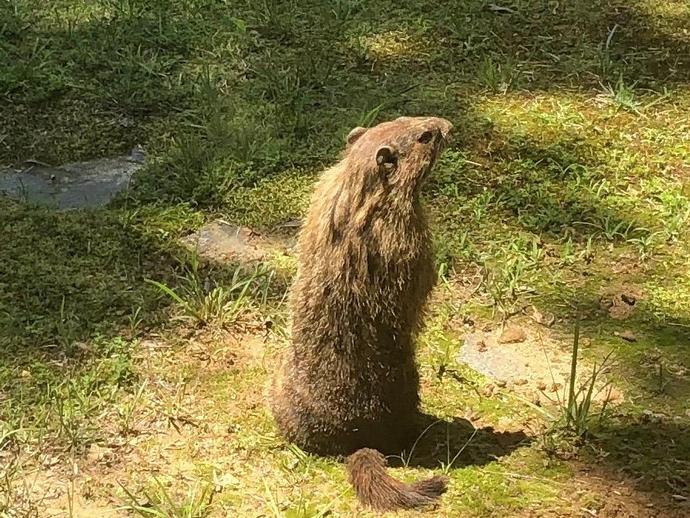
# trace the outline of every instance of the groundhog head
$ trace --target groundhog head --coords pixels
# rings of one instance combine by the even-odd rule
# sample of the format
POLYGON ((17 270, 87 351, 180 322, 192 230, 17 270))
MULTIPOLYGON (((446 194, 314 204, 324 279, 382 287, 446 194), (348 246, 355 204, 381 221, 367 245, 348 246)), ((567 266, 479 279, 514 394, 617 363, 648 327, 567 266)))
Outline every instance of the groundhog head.
POLYGON ((379 185, 398 192, 414 195, 431 169, 439 155, 446 145, 453 127, 451 123, 445 119, 433 117, 402 117, 383 123, 369 129, 360 127, 353 129, 347 137, 347 144, 345 155, 348 165, 347 169, 350 175, 363 175, 362 182, 370 188, 379 185))

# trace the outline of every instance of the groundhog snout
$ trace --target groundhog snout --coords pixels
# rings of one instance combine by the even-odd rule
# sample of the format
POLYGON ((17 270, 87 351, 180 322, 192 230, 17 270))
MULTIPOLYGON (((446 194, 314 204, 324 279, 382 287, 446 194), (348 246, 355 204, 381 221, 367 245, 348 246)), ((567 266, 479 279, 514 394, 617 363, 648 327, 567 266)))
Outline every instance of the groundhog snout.
POLYGON ((453 124, 449 121, 445 119, 441 118, 433 118, 432 121, 434 125, 440 132, 442 138, 447 141, 452 138, 453 130, 453 124))
POLYGON ((448 146, 452 139, 453 135, 453 126, 451 122, 442 118, 431 118, 424 122, 426 122, 427 131, 431 131, 434 135, 433 141, 436 154, 441 153, 448 146))
POLYGON ((433 143, 434 147, 436 153, 440 153, 445 149, 452 139, 453 131, 453 126, 451 122, 445 119, 436 117, 427 117, 419 121, 421 126, 424 130, 424 133, 418 138, 419 142, 428 142, 433 143))

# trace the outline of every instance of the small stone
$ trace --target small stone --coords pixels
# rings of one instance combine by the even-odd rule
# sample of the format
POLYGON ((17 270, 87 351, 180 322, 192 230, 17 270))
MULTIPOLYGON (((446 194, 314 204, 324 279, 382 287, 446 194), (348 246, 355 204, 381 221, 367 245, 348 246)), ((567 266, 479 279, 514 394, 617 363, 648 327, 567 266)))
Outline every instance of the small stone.
POLYGON ((632 331, 628 330, 625 330, 621 332, 614 332, 614 336, 616 336, 626 341, 631 342, 636 342, 637 340, 636 336, 632 331))
POLYGON ((543 313, 533 306, 533 312, 531 318, 537 323, 543 325, 547 327, 551 327, 555 322, 555 316, 549 313, 543 313))
POLYGON ((498 339, 498 343, 505 344, 516 343, 520 343, 525 341, 527 337, 525 332, 522 328, 515 326, 510 326, 503 330, 503 331, 498 339))
POLYGON ((96 463, 101 461, 105 459, 105 457, 111 452, 106 448, 104 448, 96 444, 92 444, 89 449, 87 454, 87 458, 90 463, 96 463))
POLYGON ((602 396, 601 400, 611 403, 615 403, 623 401, 624 397, 621 391, 610 385, 602 396))
POLYGON ((631 306, 635 305, 637 298, 633 295, 632 295, 625 293, 621 294, 621 300, 627 304, 631 306))
POLYGON ((609 290, 604 294, 600 300, 601 308, 608 312, 610 318, 617 320, 624 320, 629 318, 633 315, 637 301, 641 298, 642 294, 635 287, 627 287, 624 292, 619 289, 609 290))
POLYGON ((493 395, 496 390, 496 386, 492 384, 489 384, 484 387, 483 391, 483 395, 487 397, 492 397, 493 395))
POLYGON ((519 386, 526 385, 528 382, 529 381, 523 378, 519 378, 514 381, 515 386, 519 386))
POLYGON ((135 145, 130 151, 129 155, 130 159, 136 162, 145 163, 146 153, 143 147, 139 145, 135 145))
POLYGON ((621 302, 613 305, 608 311, 609 317, 615 320, 624 320, 628 318, 632 315, 633 311, 633 306, 628 305, 621 301, 621 302))
POLYGON ((465 417, 468 421, 473 422, 479 420, 481 416, 479 413, 474 410, 471 410, 465 417))
POLYGON ((294 229, 300 228, 302 224, 302 220, 300 219, 293 219, 279 225, 277 226, 280 228, 296 228, 294 229))
POLYGON ((656 424, 660 423, 666 419, 665 415, 661 413, 657 413, 647 409, 642 412, 641 419, 642 422, 652 423, 656 424))
POLYGON ((500 388, 504 388, 507 386, 507 382, 504 380, 499 380, 496 382, 496 386, 500 388))

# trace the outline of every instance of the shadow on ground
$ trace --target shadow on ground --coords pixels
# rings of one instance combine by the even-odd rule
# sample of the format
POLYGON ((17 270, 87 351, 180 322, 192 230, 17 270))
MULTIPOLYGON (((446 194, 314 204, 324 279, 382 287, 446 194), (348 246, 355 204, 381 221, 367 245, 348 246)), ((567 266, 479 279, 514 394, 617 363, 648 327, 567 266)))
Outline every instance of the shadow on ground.
POLYGON ((611 286, 593 285, 571 286, 570 289, 554 287, 554 292, 541 294, 535 301, 538 306, 549 309, 558 318, 554 328, 557 333, 571 341, 576 318, 581 318, 581 336, 588 341, 588 354, 603 354, 607 351, 615 351, 615 360, 623 365, 626 371, 626 381, 640 390, 642 394, 653 397, 666 395, 677 400, 682 405, 690 395, 690 384, 688 354, 690 350, 690 320, 686 314, 670 314, 643 300, 637 302, 633 313, 628 319, 612 319, 601 299, 610 287, 617 288, 614 282, 611 286), (678 363, 678 373, 667 372, 665 364, 678 363), (621 336, 623 332, 634 328, 635 333, 627 339, 621 336), (660 376, 660 368, 664 371, 660 376))
MULTIPOLYGON (((253 266, 230 261, 212 263, 199 259, 193 250, 183 246, 179 238, 200 225, 203 217, 184 206, 151 206, 141 209, 110 209, 58 212, 1 199, 0 222, 7 240, 1 254, 0 273, 4 289, 0 297, 1 345, 28 349, 54 346, 62 342, 85 341, 91 336, 128 330, 135 333, 155 330, 167 317, 161 313, 173 300, 148 280, 161 282, 191 299, 208 292, 216 286, 231 286, 231 280, 238 270, 248 276, 253 266)), ((269 294, 282 294, 286 287, 284 280, 275 278, 269 294)), ((246 293, 251 296, 257 294, 251 289, 246 293)))
POLYGON ((641 87, 660 88, 686 84, 690 76, 690 62, 683 57, 688 44, 681 30, 690 23, 687 12, 679 9, 662 15, 645 11, 647 3, 609 0, 560 3, 519 0, 503 11, 492 11, 483 0, 434 2, 341 2, 335 9, 329 1, 297 0, 288 2, 269 2, 262 6, 209 2, 192 14, 184 2, 159 2, 139 2, 127 12, 57 10, 49 18, 28 8, 0 11, 6 46, 0 57, 9 72, 0 78, 0 91, 7 100, 0 116, 13 131, 2 132, 2 156, 14 160, 30 158, 74 160, 122 151, 136 144, 159 145, 166 126, 175 125, 178 136, 195 127, 208 126, 214 96, 237 108, 249 131, 274 143, 248 149, 256 154, 277 153, 281 163, 312 164, 331 158, 341 135, 372 114, 387 118, 402 112, 452 116, 481 91, 595 89, 618 80, 621 74, 641 87), (417 92, 407 95, 400 93, 417 83, 417 92))
POLYGON ((648 516, 685 517, 690 509, 690 439, 687 402, 690 397, 690 365, 688 361, 690 320, 684 315, 664 314, 640 300, 633 316, 626 320, 614 320, 601 305, 598 291, 575 288, 571 294, 540 298, 538 306, 555 312, 559 319, 553 330, 567 343, 571 340, 577 307, 582 321, 580 355, 600 363, 606 354, 613 353, 609 378, 624 392, 625 405, 607 411, 603 419, 591 418, 591 436, 578 451, 578 458, 613 487, 620 482, 651 503, 648 516), (623 331, 634 329, 634 342, 620 337, 623 331))
POLYGON ((591 463, 608 470, 616 477, 624 476, 629 480, 634 481, 634 488, 642 492, 656 495, 667 504, 675 504, 678 509, 690 510, 690 436, 686 422, 674 422, 672 417, 666 416, 658 417, 652 416, 635 423, 613 424, 596 435, 584 453, 584 457, 591 463))
MULTIPOLYGON (((521 447, 528 447, 533 440, 520 430, 499 432, 492 427, 477 428, 469 421, 462 418, 455 418, 451 420, 440 419, 424 413, 420 418, 420 427, 423 431, 410 449, 406 465, 433 469, 437 469, 443 466, 451 466, 455 468, 472 465, 481 466, 495 461, 521 447)), ((391 459, 391 465, 399 464, 399 459, 391 459)))
MULTIPOLYGON (((564 134, 552 145, 544 145, 526 136, 485 127, 480 138, 471 134, 461 135, 454 149, 474 148, 472 160, 482 160, 485 165, 457 164, 457 157, 442 158, 427 187, 432 203, 442 205, 444 200, 462 208, 472 217, 472 199, 482 196, 487 199, 484 211, 493 216, 505 216, 501 221, 514 227, 516 232, 523 230, 550 238, 561 239, 569 235, 572 239, 585 241, 592 236, 603 236, 614 229, 618 231, 612 239, 622 243, 628 238, 648 235, 657 230, 659 219, 651 211, 634 206, 634 200, 623 204, 619 197, 609 196, 600 188, 612 167, 601 149, 582 140, 582 135, 564 134)), ((486 120, 470 109, 464 115, 470 127, 477 129, 486 124, 486 120)), ((446 219, 458 218, 458 214, 452 212, 446 219)))

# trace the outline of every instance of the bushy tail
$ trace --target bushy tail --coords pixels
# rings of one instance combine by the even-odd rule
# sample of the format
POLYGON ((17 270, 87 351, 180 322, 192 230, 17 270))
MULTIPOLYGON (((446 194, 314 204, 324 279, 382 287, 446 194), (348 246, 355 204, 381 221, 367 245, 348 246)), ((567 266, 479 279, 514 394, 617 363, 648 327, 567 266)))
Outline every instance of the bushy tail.
POLYGON ((411 484, 406 484, 393 478, 387 474, 385 458, 381 453, 373 449, 363 448, 350 455, 347 460, 347 467, 354 490, 361 503, 379 511, 389 511, 401 509, 415 509, 434 504, 446 490, 447 482, 447 477, 438 476, 411 484))

